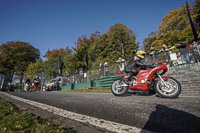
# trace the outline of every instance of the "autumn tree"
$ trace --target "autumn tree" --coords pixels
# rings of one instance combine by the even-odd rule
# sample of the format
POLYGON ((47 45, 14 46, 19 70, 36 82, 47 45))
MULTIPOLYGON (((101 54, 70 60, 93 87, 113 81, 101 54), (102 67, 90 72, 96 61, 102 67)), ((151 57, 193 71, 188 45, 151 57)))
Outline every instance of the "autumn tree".
POLYGON ((198 29, 198 32, 200 32, 200 0, 195 0, 195 1, 193 5, 192 11, 195 24, 196 24, 196 28, 198 29))
POLYGON ((32 63, 36 62, 40 57, 40 51, 36 48, 35 48, 30 44, 27 42, 15 41, 12 41, 5 43, 0 46, 0 69, 7 73, 5 74, 10 77, 10 81, 12 81, 13 75, 14 74, 19 77, 20 81, 21 82, 22 82, 24 74, 24 72, 29 64, 32 63))
POLYGON ((83 67, 85 68, 87 64, 86 62, 88 59, 88 68, 91 69, 96 68, 99 64, 104 62, 107 61, 111 63, 115 62, 119 57, 119 56, 123 56, 123 58, 127 59, 127 60, 131 58, 137 49, 139 44, 135 42, 136 38, 136 34, 133 31, 122 24, 114 24, 116 25, 110 27, 108 31, 104 34, 100 35, 99 31, 94 33, 88 38, 84 35, 78 38, 78 39, 74 48, 73 49, 75 52, 74 57, 75 55, 75 60, 77 61, 76 65, 77 69, 83 67))
POLYGON ((44 56, 45 57, 47 58, 48 62, 52 62, 51 61, 55 62, 55 61, 57 62, 52 64, 55 64, 57 63, 57 69, 55 70, 57 73, 57 74, 62 76, 62 71, 64 66, 63 61, 63 56, 65 52, 66 51, 62 48, 58 49, 53 49, 52 51, 48 50, 44 56))
POLYGON ((44 56, 44 57, 48 59, 43 62, 44 68, 44 72, 46 80, 47 79, 55 78, 55 76, 60 75, 60 76, 65 75, 67 74, 65 73, 71 73, 75 72, 75 62, 76 62, 73 55, 72 51, 73 50, 68 47, 67 46, 64 50, 63 48, 58 49, 48 50, 44 56))
POLYGON ((113 63, 114 62, 121 56, 127 60, 129 60, 135 53, 139 45, 136 42, 136 34, 130 29, 124 25, 122 24, 115 24, 115 25, 110 27, 109 29, 105 34, 99 35, 98 36, 93 42, 90 48, 89 49, 89 58, 93 65, 91 66, 93 67, 97 66, 101 63, 108 61, 109 63, 113 63))
POLYGON ((42 60, 39 60, 34 63, 30 63, 27 67, 25 73, 24 71, 24 75, 30 79, 33 79, 35 76, 36 75, 44 71, 44 65, 42 64, 44 64, 42 60))
POLYGON ((66 47, 64 55, 64 75, 72 74, 75 73, 76 69, 76 59, 73 53, 72 49, 71 49, 68 47, 66 47))
POLYGON ((108 56, 112 61, 113 62, 117 59, 118 59, 119 56, 123 56, 126 60, 130 59, 135 54, 138 47, 139 46, 137 42, 136 44, 136 34, 130 29, 124 25, 119 23, 112 26, 110 27, 106 34, 108 34, 107 35, 109 39, 109 45, 107 46, 108 50, 108 56))
POLYGON ((43 70, 45 78, 46 79, 48 80, 54 78, 58 75, 58 70, 59 72, 58 68, 58 64, 59 60, 58 58, 51 58, 49 59, 44 61, 43 64, 44 69, 43 70))
MULTIPOLYGON (((153 46, 157 48, 157 49, 161 49, 163 43, 167 44, 171 46, 172 46, 176 45, 178 41, 181 41, 185 43, 192 43, 190 42, 194 40, 193 33, 188 19, 186 7, 185 5, 181 7, 172 11, 170 11, 170 13, 164 16, 162 21, 160 25, 159 26, 158 31, 150 33, 152 34, 148 36, 150 37, 144 39, 143 43, 146 50, 150 48, 150 46, 153 46)), ((192 12, 192 18, 195 20, 197 20, 194 18, 198 18, 198 10, 194 10, 197 12, 192 12)), ((191 5, 189 6, 192 8, 193 8, 191 5)), ((192 11, 192 9, 190 10, 192 11)))
POLYGON ((88 55, 88 51, 91 46, 93 43, 95 39, 96 38, 91 38, 89 39, 85 36, 87 35, 82 35, 82 36, 78 38, 77 42, 75 43, 75 47, 72 47, 75 53, 74 56, 76 63, 75 68, 76 66, 77 71, 80 68, 84 68, 85 71, 88 70, 89 67, 87 66, 89 65, 88 62, 89 62, 88 55))

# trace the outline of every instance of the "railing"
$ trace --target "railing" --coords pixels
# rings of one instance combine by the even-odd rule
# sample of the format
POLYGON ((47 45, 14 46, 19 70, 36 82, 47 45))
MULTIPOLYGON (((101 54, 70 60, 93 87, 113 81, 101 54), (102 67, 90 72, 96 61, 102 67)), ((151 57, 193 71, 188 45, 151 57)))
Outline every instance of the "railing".
MULTIPOLYGON (((104 66, 103 66, 98 69, 90 70, 86 72, 80 72, 77 74, 70 75, 63 78, 63 85, 74 84, 84 83, 88 81, 89 80, 97 80, 103 77, 104 77, 117 74, 120 70, 120 64, 118 63, 114 63, 116 64, 111 64, 104 66)), ((166 52, 160 52, 153 56, 147 55, 145 61, 146 63, 150 63, 152 61, 160 61, 164 62, 169 66, 174 66, 186 63, 187 62, 183 60, 178 49, 172 49, 171 48, 169 56, 166 52)), ((200 57, 199 51, 200 45, 197 45, 198 49, 197 53, 193 54, 191 50, 192 46, 190 44, 187 48, 187 53, 188 51, 190 63, 195 63, 195 62, 199 63, 200 57), (196 57, 193 56, 197 56, 199 60, 195 60, 196 57)), ((128 62, 127 60, 126 62, 128 62)))

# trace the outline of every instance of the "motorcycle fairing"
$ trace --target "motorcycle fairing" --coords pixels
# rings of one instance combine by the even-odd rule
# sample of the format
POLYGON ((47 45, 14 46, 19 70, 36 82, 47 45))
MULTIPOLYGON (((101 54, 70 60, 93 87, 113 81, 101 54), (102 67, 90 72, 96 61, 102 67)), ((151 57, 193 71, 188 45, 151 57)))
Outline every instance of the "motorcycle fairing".
MULTIPOLYGON (((167 67, 163 64, 159 66, 159 67, 160 68, 156 67, 152 69, 146 70, 139 70, 139 72, 136 78, 137 84, 138 85, 133 86, 129 86, 130 89, 135 89, 143 91, 147 91, 149 90, 148 86, 148 82, 146 81, 152 81, 154 76, 156 72, 160 70, 164 70, 165 71, 161 74, 163 74, 167 71, 167 67), (142 81, 144 82, 141 82, 142 81)), ((163 76, 163 79, 166 80, 171 77, 167 76, 163 76)))

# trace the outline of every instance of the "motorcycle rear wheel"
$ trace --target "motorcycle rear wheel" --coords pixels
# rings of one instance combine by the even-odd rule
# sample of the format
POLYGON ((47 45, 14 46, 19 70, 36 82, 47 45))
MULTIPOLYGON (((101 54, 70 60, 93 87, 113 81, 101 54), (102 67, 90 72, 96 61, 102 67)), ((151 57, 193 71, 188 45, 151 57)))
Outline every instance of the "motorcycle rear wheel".
POLYGON ((167 86, 163 85, 161 80, 157 80, 154 85, 154 88, 156 92, 160 97, 167 98, 174 98, 178 97, 181 92, 181 86, 180 84, 176 79, 172 78, 168 78, 166 82, 165 80, 166 85, 167 86))
POLYGON ((124 82, 120 80, 116 80, 112 85, 111 89, 112 93, 116 96, 122 96, 127 94, 128 89, 128 85, 124 83, 124 82))

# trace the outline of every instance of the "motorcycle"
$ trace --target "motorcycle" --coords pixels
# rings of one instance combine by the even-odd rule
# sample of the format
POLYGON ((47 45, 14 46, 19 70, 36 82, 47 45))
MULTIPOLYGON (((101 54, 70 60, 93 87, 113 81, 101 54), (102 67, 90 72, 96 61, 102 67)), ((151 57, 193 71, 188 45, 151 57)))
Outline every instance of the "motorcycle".
POLYGON ((35 92, 39 84, 40 84, 39 79, 34 79, 32 84, 31 87, 30 91, 31 91, 35 92))
POLYGON ((152 64, 147 68, 139 69, 139 71, 136 77, 132 76, 127 82, 127 74, 120 74, 118 75, 119 79, 113 82, 111 89, 112 93, 116 96, 122 96, 126 94, 129 89, 131 90, 142 91, 148 91, 155 90, 155 91, 158 95, 159 96, 165 98, 174 98, 178 97, 181 92, 181 86, 179 82, 175 79, 169 76, 160 76, 163 75, 167 72, 168 69, 166 65, 162 62, 156 61, 158 62, 152 62, 152 64))
POLYGON ((24 86, 24 91, 29 91, 31 88, 31 83, 25 83, 24 86))

